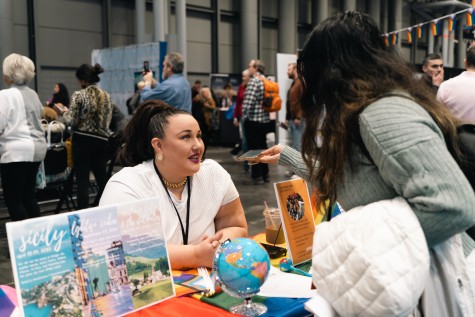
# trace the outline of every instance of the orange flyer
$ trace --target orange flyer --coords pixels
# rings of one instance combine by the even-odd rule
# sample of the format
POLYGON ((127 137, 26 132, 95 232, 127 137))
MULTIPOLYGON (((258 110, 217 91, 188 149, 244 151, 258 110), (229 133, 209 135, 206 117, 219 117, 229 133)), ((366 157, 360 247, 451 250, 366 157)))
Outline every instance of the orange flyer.
POLYGON ((312 254, 313 237, 315 229, 313 210, 311 205, 309 192, 306 181, 302 179, 295 179, 276 183, 274 183, 275 191, 281 217, 289 255, 294 265, 311 260, 312 254))

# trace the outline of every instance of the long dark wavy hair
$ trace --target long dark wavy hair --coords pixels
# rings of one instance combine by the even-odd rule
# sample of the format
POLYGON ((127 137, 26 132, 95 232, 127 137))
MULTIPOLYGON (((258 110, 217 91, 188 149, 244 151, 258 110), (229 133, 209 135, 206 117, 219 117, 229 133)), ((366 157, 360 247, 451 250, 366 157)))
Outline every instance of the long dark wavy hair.
POLYGON ((302 138, 302 152, 303 158, 310 171, 310 180, 317 186, 322 204, 327 200, 332 204, 337 200, 337 183, 343 181, 345 164, 352 166, 350 148, 355 145, 366 151, 360 135, 358 120, 359 115, 367 106, 393 90, 401 90, 409 93, 416 102, 427 111, 440 128, 452 155, 460 156, 456 131, 456 122, 445 106, 437 102, 434 95, 416 80, 412 68, 395 52, 390 52, 385 44, 381 33, 376 24, 368 15, 357 12, 346 11, 329 18, 317 25, 308 36, 298 59, 298 74, 304 88, 302 107, 306 122, 306 129, 302 138), (323 141, 320 149, 317 145, 316 137, 320 118, 324 116, 322 134, 323 141), (318 168, 314 167, 317 159, 319 163, 318 168))
POLYGON ((69 107, 70 102, 70 98, 68 90, 66 86, 62 83, 56 83, 57 86, 58 84, 59 89, 58 93, 54 93, 53 96, 52 106, 55 103, 61 103, 65 106, 69 107))
POLYGON ((160 138, 164 138, 166 129, 169 123, 168 118, 175 115, 181 114, 192 115, 183 110, 170 106, 164 102, 159 100, 150 100, 145 102, 137 108, 132 118, 125 129, 123 139, 124 143, 118 152, 118 161, 124 166, 134 166, 146 161, 154 158, 155 154, 151 144, 151 140, 156 137, 160 138))

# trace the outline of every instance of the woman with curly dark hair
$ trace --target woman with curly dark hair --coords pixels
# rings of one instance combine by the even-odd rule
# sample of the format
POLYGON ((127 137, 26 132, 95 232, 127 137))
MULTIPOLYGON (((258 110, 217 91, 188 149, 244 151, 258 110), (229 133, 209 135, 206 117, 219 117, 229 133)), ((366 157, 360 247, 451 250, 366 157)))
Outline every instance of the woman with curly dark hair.
POLYGON ((170 106, 160 100, 149 100, 140 105, 124 131, 124 144, 118 155, 120 161, 126 167, 112 176, 107 184, 99 205, 108 205, 154 197, 161 197, 157 207, 160 212, 172 268, 179 269, 186 267, 212 266, 213 258, 220 240, 247 236, 247 225, 243 208, 238 193, 229 173, 215 161, 210 159, 203 160, 204 146, 201 137, 202 133, 199 124, 189 112, 170 106))
POLYGON ((105 70, 98 64, 93 65, 83 64, 76 70, 76 76, 82 89, 73 93, 69 110, 63 114, 64 122, 72 127, 72 151, 74 168, 77 184, 77 196, 78 208, 81 209, 89 207, 89 187, 90 183, 89 176, 92 170, 99 188, 96 199, 96 205, 107 182, 106 165, 106 156, 107 152, 106 147, 110 133, 109 128, 112 116, 112 105, 110 97, 108 93, 98 87, 97 84, 100 80, 98 75, 105 70))
POLYGON ((344 12, 323 21, 309 34, 298 59, 298 73, 304 88, 302 100, 303 113, 307 123, 302 142, 302 154, 286 146, 278 145, 263 152, 259 162, 276 163, 293 167, 295 173, 309 180, 317 188, 321 204, 339 202, 345 210, 401 196, 405 200, 419 221, 430 249, 454 236, 462 233, 463 248, 467 256, 474 248, 475 242, 463 232, 475 224, 475 196, 472 188, 454 158, 461 159, 456 128, 458 123, 444 106, 436 101, 433 95, 415 80, 411 67, 397 54, 389 50, 379 29, 369 16, 356 12, 344 12), (321 130, 321 145, 316 137, 321 130))

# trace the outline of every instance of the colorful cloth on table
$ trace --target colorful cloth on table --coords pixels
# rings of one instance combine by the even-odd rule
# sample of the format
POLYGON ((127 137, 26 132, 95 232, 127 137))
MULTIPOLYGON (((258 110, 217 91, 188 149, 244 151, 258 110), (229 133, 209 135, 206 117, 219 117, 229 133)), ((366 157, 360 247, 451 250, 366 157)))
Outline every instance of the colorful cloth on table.
POLYGON ((11 316, 12 313, 15 309, 17 305, 17 296, 16 292, 14 288, 7 286, 3 285, 1 286, 0 287, 0 316, 11 316))
MULTIPOLYGON (((196 300, 209 304, 218 308, 222 312, 224 311, 229 312, 230 307, 242 303, 244 299, 233 297, 222 291, 218 285, 214 296, 208 297, 204 296, 201 291, 204 290, 200 282, 202 278, 195 274, 197 270, 190 270, 185 273, 178 271, 174 271, 174 280, 177 294, 187 294, 196 300)), ((282 317, 289 317, 307 315, 308 313, 304 308, 304 303, 309 299, 305 298, 285 298, 275 297, 253 296, 252 301, 265 304, 268 308, 268 312, 261 316, 266 317, 276 316, 282 317)), ((310 268, 311 263, 309 262, 298 268, 306 271, 310 268)), ((277 267, 279 259, 273 259, 277 261, 277 267)))
POLYGON ((175 297, 133 313, 124 316, 129 317, 154 317, 158 316, 163 317, 181 317, 185 316, 202 317, 235 317, 237 316, 220 308, 210 305, 208 305, 193 298, 183 296, 185 297, 175 297))
MULTIPOLYGON (((272 297, 272 298, 260 296, 253 296, 251 301, 264 304, 268 309, 266 313, 259 316, 264 317, 291 317, 304 316, 310 314, 304 309, 304 304, 309 298, 290 298, 272 297)), ((191 296, 211 305, 215 306, 227 311, 233 306, 244 302, 244 299, 233 297, 223 292, 211 297, 206 297, 196 294, 191 296)))

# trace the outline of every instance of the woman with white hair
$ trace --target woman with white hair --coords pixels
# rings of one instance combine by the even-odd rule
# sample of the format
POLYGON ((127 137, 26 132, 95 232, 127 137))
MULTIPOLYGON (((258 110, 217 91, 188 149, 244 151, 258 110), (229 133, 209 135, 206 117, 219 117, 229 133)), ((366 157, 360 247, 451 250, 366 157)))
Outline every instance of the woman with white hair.
POLYGON ((46 142, 41 124, 42 104, 36 92, 26 85, 35 77, 35 65, 28 57, 17 54, 11 54, 3 60, 3 73, 4 81, 9 88, 0 91, 0 168, 4 197, 11 219, 15 221, 40 216, 40 210, 36 199, 35 190, 36 176, 40 163, 46 155, 46 142))

